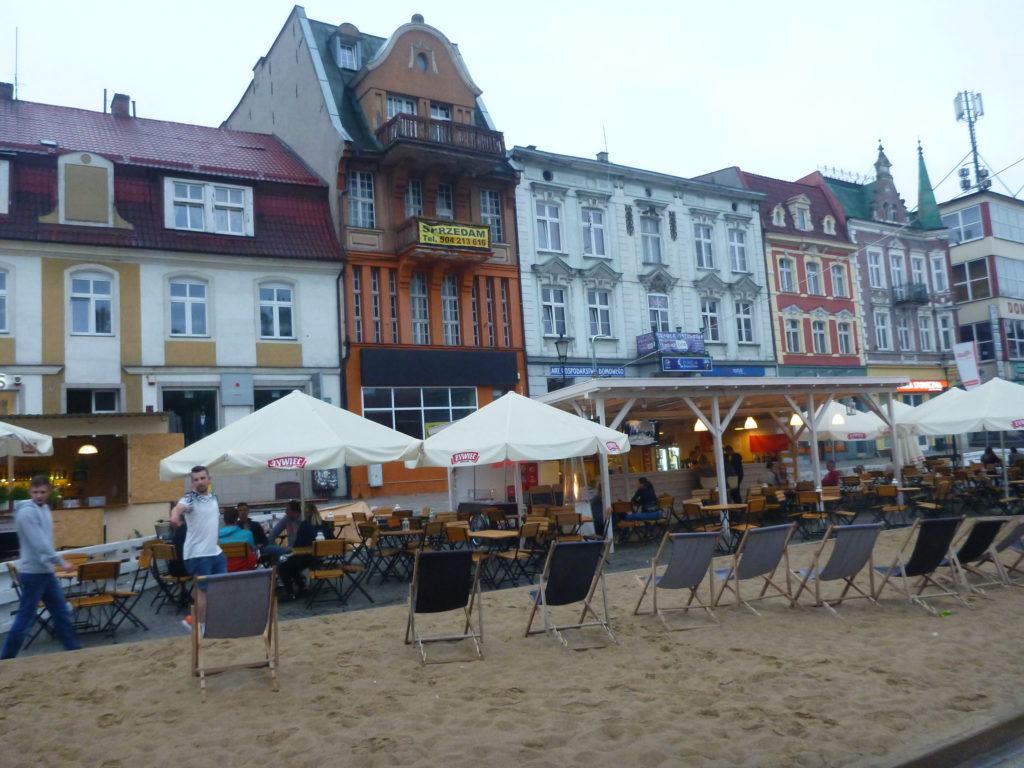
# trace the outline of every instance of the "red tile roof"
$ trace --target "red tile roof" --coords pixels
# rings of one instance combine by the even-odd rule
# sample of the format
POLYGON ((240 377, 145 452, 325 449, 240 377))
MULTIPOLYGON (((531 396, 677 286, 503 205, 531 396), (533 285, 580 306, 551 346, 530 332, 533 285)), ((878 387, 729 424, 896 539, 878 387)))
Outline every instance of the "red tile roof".
POLYGON ((45 152, 90 151, 106 157, 116 163, 241 178, 317 186, 324 184, 290 150, 273 136, 239 131, 141 118, 115 117, 108 113, 22 101, 0 100, 0 149, 45 152), (56 141, 56 150, 39 142, 56 141))
POLYGON ((842 209, 828 192, 817 186, 767 177, 739 170, 739 175, 745 188, 765 194, 765 199, 760 206, 763 231, 768 235, 778 233, 842 242, 848 242, 845 225, 845 217, 842 209), (804 194, 809 200, 811 218, 814 228, 809 232, 798 229, 794 226, 794 220, 786 204, 790 199, 804 194), (782 204, 786 209, 785 225, 781 227, 773 224, 772 212, 777 204, 782 204), (830 235, 823 231, 822 220, 825 215, 830 215, 836 220, 836 235, 830 235))

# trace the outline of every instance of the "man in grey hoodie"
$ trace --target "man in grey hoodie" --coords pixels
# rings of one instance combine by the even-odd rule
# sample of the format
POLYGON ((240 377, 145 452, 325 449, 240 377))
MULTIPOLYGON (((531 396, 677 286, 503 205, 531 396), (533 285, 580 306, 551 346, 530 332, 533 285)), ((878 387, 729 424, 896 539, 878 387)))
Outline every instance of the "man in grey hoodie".
POLYGON ((0 659, 14 658, 20 650, 25 634, 31 627, 35 618, 38 604, 42 601, 50 615, 54 631, 66 650, 76 650, 81 647, 71 624, 66 600, 54 572, 55 565, 66 571, 69 567, 65 560, 55 552, 53 545, 52 518, 47 502, 51 490, 48 478, 39 474, 30 480, 30 500, 20 502, 16 509, 16 530, 19 542, 20 556, 19 576, 21 584, 21 593, 19 607, 0 654, 0 659))

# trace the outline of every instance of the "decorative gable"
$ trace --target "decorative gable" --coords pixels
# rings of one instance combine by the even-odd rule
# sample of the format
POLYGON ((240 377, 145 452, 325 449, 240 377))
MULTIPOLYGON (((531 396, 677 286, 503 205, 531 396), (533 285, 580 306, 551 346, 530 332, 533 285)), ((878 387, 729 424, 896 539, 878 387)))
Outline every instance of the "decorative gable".
POLYGON ((733 294, 738 298, 749 300, 753 299, 761 292, 761 287, 747 275, 743 275, 731 284, 730 288, 733 294))
POLYGON ((694 286, 700 296, 705 297, 717 298, 722 296, 726 292, 728 285, 714 272, 708 272, 701 279, 694 281, 694 286))
POLYGON ((660 267, 658 267, 650 272, 639 277, 640 282, 648 293, 668 293, 679 280, 660 267))
POLYGON ((602 262, 596 264, 588 269, 582 271, 582 275, 584 282, 587 287, 605 289, 610 288, 619 282, 622 275, 614 270, 606 263, 602 262))
POLYGON ((784 315, 792 317, 801 317, 803 314, 803 310, 796 305, 790 305, 783 308, 779 311, 784 315))
POLYGON ((558 257, 554 257, 541 264, 533 264, 532 269, 541 281, 549 283, 562 284, 568 284, 577 271, 570 266, 565 261, 558 257))

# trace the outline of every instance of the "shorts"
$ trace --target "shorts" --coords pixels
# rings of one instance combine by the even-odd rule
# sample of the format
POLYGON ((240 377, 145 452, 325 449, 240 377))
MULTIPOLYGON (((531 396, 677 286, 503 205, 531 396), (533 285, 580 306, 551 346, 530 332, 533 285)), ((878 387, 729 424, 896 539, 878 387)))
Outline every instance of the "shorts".
MULTIPOLYGON (((194 577, 216 575, 227 573, 227 560, 223 552, 216 555, 188 559, 184 560, 185 567, 190 576, 194 577)), ((205 590, 207 586, 201 580, 198 584, 199 588, 205 590)))

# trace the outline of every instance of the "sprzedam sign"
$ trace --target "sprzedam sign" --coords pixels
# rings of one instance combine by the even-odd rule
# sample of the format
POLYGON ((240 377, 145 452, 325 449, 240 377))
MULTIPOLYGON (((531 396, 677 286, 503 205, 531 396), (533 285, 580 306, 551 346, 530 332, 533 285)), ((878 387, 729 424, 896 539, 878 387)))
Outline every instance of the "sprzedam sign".
POLYGON ((419 243, 427 244, 486 249, 490 247, 489 238, 490 231, 488 227, 457 224, 437 224, 420 221, 418 227, 419 243))
POLYGON ((307 463, 307 458, 299 456, 285 456, 272 458, 267 461, 267 467, 271 469, 279 469, 286 470, 303 469, 307 463))

